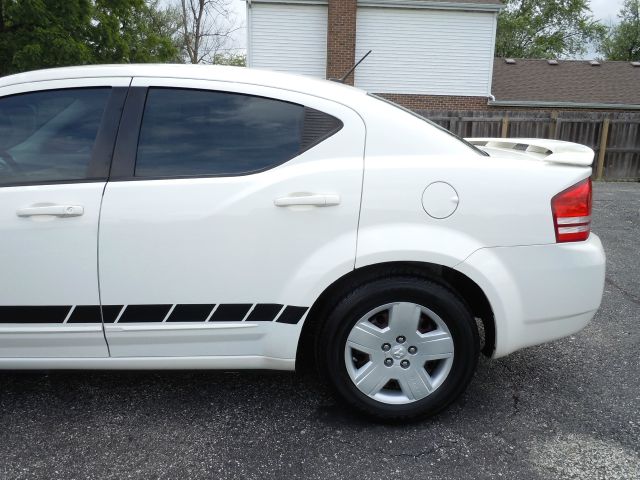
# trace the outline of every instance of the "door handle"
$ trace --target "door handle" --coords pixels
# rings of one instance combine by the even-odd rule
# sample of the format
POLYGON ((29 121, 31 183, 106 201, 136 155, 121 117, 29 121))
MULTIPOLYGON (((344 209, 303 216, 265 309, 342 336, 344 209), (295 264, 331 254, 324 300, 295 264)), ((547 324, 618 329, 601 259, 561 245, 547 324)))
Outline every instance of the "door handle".
POLYGON ((293 195, 281 197, 274 200, 274 205, 280 207, 297 206, 315 206, 322 207, 339 205, 341 201, 340 196, 336 194, 293 194, 293 195))
POLYGON ((18 209, 16 213, 20 217, 45 216, 70 217, 82 216, 84 213, 84 206, 68 205, 40 205, 38 206, 32 206, 18 209))

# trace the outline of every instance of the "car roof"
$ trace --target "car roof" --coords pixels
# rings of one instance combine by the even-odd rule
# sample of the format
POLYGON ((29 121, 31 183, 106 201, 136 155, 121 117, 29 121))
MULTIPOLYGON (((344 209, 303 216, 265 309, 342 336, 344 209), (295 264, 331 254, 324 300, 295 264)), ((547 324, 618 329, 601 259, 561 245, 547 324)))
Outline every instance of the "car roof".
POLYGON ((222 81, 258 85, 295 91, 338 100, 346 100, 367 93, 362 90, 336 82, 285 73, 249 68, 212 65, 172 64, 121 64, 119 65, 98 65, 67 67, 39 70, 16 74, 0 78, 0 87, 24 83, 54 80, 109 77, 156 77, 222 81))

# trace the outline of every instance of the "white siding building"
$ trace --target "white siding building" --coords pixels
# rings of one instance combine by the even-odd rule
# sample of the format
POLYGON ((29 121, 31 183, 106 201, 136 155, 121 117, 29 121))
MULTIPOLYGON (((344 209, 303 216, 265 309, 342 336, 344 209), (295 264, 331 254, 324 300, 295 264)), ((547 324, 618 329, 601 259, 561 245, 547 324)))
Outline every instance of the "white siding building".
POLYGON ((324 78, 338 78, 345 74, 353 64, 371 49, 373 53, 358 68, 349 82, 372 93, 384 94, 411 107, 422 108, 450 103, 458 108, 461 102, 486 101, 491 95, 491 87, 497 18, 501 5, 500 0, 247 0, 248 20, 248 66, 258 68, 264 68, 324 78))
POLYGON ((302 4, 257 2, 253 1, 248 9, 248 66, 324 78, 326 73, 327 49, 327 16, 328 10, 327 5, 302 4))

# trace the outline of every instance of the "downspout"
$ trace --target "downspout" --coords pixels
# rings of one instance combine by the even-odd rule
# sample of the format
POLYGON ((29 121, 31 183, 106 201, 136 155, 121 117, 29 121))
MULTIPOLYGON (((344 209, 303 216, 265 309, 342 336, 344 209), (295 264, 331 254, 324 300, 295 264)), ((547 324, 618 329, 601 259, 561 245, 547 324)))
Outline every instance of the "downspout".
POLYGON ((495 102, 495 97, 492 93, 494 71, 495 55, 497 39, 498 18, 499 10, 493 14, 493 23, 492 42, 489 60, 489 67, 488 90, 487 95, 488 93, 489 102, 495 102))
POLYGON ((252 0, 246 0, 247 6, 247 31, 246 38, 247 42, 246 49, 246 66, 251 68, 252 64, 251 58, 252 52, 252 14, 251 16, 252 8, 252 0))

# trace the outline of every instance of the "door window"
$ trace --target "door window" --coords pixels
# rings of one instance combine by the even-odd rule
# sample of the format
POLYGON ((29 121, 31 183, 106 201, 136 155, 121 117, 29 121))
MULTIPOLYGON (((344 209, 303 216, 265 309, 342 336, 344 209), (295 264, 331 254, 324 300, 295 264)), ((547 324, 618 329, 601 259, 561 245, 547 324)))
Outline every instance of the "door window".
POLYGON ((240 175, 258 172, 285 163, 340 130, 342 123, 334 117, 298 104, 262 97, 215 91, 163 88, 151 88, 148 92, 139 141, 135 170, 135 177, 167 177, 233 175, 240 175))
POLYGON ((9 96, 0 99, 0 186, 80 180, 87 179, 94 145, 111 88, 84 88, 77 89, 41 91, 9 96))

